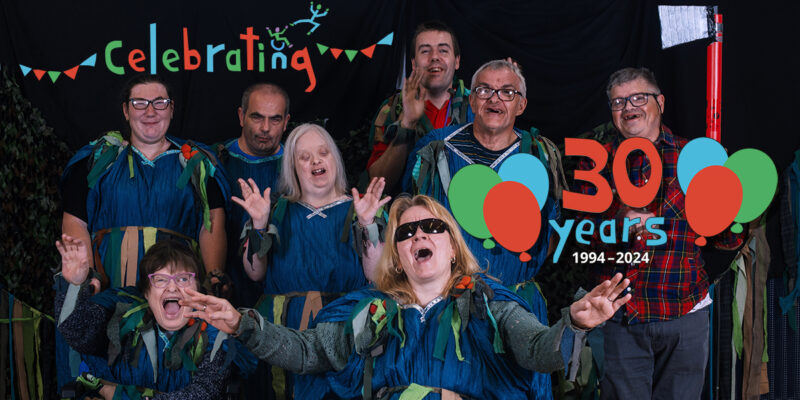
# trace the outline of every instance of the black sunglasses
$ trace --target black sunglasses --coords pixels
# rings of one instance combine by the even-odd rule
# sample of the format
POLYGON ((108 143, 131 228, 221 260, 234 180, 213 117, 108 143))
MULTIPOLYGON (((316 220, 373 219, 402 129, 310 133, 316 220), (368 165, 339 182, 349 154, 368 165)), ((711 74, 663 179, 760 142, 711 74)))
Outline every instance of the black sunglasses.
POLYGON ((448 224, 439 219, 433 218, 428 218, 403 224, 398 226, 395 232, 395 236, 396 242, 401 242, 414 236, 418 226, 424 233, 431 234, 435 234, 442 233, 449 230, 448 224))

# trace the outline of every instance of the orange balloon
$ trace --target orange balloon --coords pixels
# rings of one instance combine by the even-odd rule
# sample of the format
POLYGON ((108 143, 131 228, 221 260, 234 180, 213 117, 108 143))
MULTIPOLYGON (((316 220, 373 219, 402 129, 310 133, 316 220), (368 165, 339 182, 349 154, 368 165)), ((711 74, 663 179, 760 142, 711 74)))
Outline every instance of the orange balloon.
MULTIPOLYGON (((718 234, 727 228, 733 221, 740 209, 743 197, 743 191, 741 183, 735 173, 727 167, 715 165, 704 168, 693 177, 688 187, 685 202, 686 216, 690 226, 698 235, 709 237, 718 234)), ((705 244, 705 240, 698 239, 697 244, 701 246, 705 244)))
POLYGON ((521 252, 520 259, 524 262, 530 260, 530 255, 524 253, 535 244, 539 236, 541 225, 541 215, 538 203, 533 193, 523 184, 513 181, 504 181, 492 187, 485 198, 483 210, 485 222, 490 232, 497 242, 508 250, 515 252, 521 252))

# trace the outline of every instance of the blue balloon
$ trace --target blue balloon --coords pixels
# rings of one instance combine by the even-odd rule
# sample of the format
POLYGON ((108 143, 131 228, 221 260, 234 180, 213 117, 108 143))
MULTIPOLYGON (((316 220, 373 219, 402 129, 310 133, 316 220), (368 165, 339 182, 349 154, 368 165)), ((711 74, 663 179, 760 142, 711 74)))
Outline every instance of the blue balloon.
POLYGON ((522 184, 528 188, 534 195, 539 205, 540 210, 543 208, 548 196, 549 188, 549 176, 546 168, 538 158, 532 155, 524 153, 519 153, 511 156, 501 164, 498 174, 503 181, 514 181, 522 184))
POLYGON ((716 165, 721 166, 727 161, 728 156, 721 144, 714 140, 706 137, 702 137, 691 140, 680 152, 677 163, 677 176, 682 192, 686 194, 691 180, 699 171, 709 166, 716 165))

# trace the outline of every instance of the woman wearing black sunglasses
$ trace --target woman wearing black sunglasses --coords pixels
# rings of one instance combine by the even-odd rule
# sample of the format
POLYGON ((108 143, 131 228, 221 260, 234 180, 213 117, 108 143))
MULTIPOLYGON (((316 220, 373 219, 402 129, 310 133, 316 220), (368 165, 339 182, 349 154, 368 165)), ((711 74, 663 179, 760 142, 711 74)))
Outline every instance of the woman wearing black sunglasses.
POLYGON ((396 398, 403 394, 422 399, 435 392, 442 397, 525 399, 533 371, 548 372, 566 368, 576 371, 577 355, 575 342, 584 340, 584 333, 612 316, 615 311, 630 299, 630 295, 619 297, 629 282, 619 275, 599 285, 562 312, 562 319, 549 328, 539 323, 525 302, 500 284, 480 273, 477 261, 468 249, 454 219, 446 209, 429 196, 397 199, 392 207, 386 232, 386 244, 377 266, 376 289, 353 292, 326 307, 315 320, 317 326, 302 333, 263 322, 259 316, 245 309, 241 315, 227 301, 189 291, 190 297, 184 304, 199 310, 190 314, 204 319, 221 330, 235 335, 258 356, 268 362, 302 374, 311 374, 296 389, 296 398, 321 398, 330 393, 343 398, 396 398))

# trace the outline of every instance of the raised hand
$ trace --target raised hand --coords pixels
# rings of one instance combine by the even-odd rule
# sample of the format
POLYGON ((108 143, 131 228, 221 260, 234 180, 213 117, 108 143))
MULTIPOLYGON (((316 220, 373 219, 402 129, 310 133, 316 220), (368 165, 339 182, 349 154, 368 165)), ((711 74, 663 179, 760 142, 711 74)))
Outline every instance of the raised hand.
POLYGON ((238 204, 248 212, 253 221, 253 227, 256 229, 263 229, 267 227, 270 211, 270 188, 266 188, 262 195, 258 186, 252 178, 248 178, 247 182, 240 178, 238 180, 241 190, 243 199, 235 196, 231 200, 238 204))
POLYGON ((55 244, 62 258, 62 276, 68 282, 75 285, 81 285, 87 279, 90 268, 88 258, 87 245, 81 240, 62 233, 62 239, 55 244))
POLYGON ((352 188, 353 203, 359 222, 362 226, 370 225, 373 221, 378 209, 392 199, 390 195, 381 199, 385 185, 385 179, 382 177, 374 177, 371 181, 362 198, 356 188, 352 188))
POLYGON ((621 293, 628 287, 630 282, 627 278, 622 280, 622 273, 617 273, 611 280, 607 280, 597 286, 590 292, 581 299, 573 303, 570 307, 570 314, 573 324, 580 328, 591 329, 612 317, 617 310, 631 299, 631 294, 626 294, 624 297, 618 298, 621 293))
POLYGON ((241 315, 227 300, 208 295, 202 294, 190 288, 183 289, 189 297, 188 299, 183 299, 179 301, 179 305, 190 307, 196 310, 185 314, 188 317, 202 319, 218 329, 229 334, 233 334, 237 331, 241 319, 241 315))
POLYGON ((414 129, 417 123, 424 113, 427 90, 422 84, 424 76, 424 71, 420 69, 414 68, 410 76, 405 81, 402 92, 402 97, 403 109, 401 121, 401 127, 409 129, 414 129))

